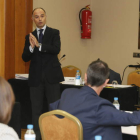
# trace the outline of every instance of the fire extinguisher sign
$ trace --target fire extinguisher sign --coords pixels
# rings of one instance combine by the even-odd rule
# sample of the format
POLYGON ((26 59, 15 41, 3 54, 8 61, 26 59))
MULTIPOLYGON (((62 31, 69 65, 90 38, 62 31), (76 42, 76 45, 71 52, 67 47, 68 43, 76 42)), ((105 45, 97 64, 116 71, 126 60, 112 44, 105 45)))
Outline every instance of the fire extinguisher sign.
POLYGON ((92 18, 92 16, 89 16, 88 19, 88 23, 91 24, 92 18))

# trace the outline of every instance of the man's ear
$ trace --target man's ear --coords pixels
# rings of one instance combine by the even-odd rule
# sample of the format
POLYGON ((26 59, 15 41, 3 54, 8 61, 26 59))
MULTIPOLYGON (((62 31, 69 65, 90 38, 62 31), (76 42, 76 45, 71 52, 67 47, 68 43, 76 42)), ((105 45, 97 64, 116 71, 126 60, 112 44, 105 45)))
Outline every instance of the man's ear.
POLYGON ((86 84, 87 82, 87 73, 85 73, 85 78, 84 79, 86 84))
POLYGON ((31 20, 34 20, 33 16, 32 15, 31 20))
POLYGON ((106 86, 109 81, 109 79, 106 79, 104 83, 104 86, 106 86))

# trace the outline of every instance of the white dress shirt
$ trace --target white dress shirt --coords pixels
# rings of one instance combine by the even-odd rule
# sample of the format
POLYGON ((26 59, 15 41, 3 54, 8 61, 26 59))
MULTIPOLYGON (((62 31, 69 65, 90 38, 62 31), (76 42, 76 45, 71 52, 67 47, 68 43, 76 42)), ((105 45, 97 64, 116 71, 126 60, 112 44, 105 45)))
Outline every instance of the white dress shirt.
MULTIPOLYGON (((39 32, 40 28, 37 27, 36 30, 37 30, 37 34, 38 40, 39 38, 40 30, 39 32)), ((42 33, 44 36, 44 33, 46 29, 47 26, 45 24, 44 27, 41 29, 43 29, 42 33)), ((29 47, 30 52, 33 53, 34 49, 34 48, 31 47, 31 44, 29 47)), ((42 45, 41 46, 40 44, 39 51, 41 51, 42 45)))

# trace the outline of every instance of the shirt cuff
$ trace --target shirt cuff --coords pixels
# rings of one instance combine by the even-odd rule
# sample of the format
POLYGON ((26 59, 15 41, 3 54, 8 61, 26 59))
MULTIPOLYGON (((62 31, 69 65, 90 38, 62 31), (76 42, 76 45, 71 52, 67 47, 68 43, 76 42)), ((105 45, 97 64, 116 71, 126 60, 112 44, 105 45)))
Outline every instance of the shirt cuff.
POLYGON ((39 46, 39 51, 41 51, 42 45, 43 44, 39 44, 40 48, 39 46))
POLYGON ((35 49, 30 46, 29 47, 29 48, 29 49, 32 54, 34 50, 35 49))

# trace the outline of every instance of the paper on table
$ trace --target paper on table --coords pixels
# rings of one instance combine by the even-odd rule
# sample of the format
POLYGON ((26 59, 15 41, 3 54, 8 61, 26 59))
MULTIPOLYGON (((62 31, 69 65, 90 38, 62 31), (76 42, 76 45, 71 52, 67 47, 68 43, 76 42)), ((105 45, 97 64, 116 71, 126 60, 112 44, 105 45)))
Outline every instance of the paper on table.
MULTIPOLYGON (((129 87, 133 87, 130 85, 118 85, 120 84, 116 85, 114 86, 116 87, 122 88, 129 87)), ((107 84, 107 87, 115 87, 113 86, 115 85, 109 84, 107 84)))
MULTIPOLYGON (((132 135, 137 135, 137 127, 135 126, 123 126, 121 127, 122 133, 132 135)), ((124 111, 128 113, 134 113, 131 111, 124 111)))
POLYGON ((15 74, 15 79, 27 80, 29 75, 30 74, 15 74))
POLYGON ((75 77, 64 77, 65 81, 61 82, 62 84, 66 84, 75 85, 75 77))

